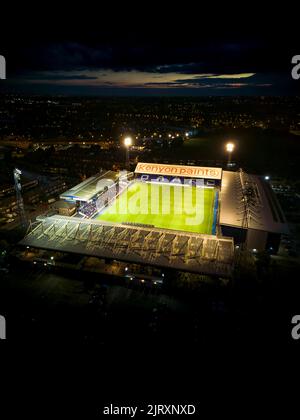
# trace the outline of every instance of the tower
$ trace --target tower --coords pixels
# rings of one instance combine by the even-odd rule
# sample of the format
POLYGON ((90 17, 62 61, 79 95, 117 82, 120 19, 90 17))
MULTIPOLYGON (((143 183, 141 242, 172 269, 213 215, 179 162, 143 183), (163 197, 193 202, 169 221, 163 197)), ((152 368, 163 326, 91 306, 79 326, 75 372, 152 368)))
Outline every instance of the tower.
POLYGON ((22 228, 26 229, 27 225, 27 221, 25 211, 24 204, 21 191, 22 190, 21 181, 20 183, 22 173, 19 169, 15 168, 14 171, 14 179, 16 194, 17 203, 20 220, 20 225, 21 223, 22 228))

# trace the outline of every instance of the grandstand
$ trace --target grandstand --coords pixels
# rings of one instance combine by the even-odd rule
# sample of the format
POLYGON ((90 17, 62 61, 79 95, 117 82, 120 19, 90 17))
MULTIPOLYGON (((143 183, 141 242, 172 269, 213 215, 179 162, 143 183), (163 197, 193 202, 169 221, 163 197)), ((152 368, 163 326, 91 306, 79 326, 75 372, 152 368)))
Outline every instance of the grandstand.
POLYGON ((248 174, 241 170, 237 172, 224 171, 220 196, 221 201, 219 222, 220 228, 223 234, 234 238, 236 244, 241 245, 248 249, 255 250, 267 250, 273 253, 277 252, 282 234, 288 234, 288 227, 284 216, 276 197, 269 184, 259 176, 248 174))
POLYGON ((111 260, 113 259, 164 268, 168 268, 221 277, 230 277, 233 269, 233 240, 229 238, 217 238, 216 236, 179 232, 172 230, 107 223, 102 221, 73 218, 55 215, 50 217, 39 217, 26 237, 21 241, 20 245, 55 251, 93 256, 111 260))
POLYGON ((93 199, 94 199, 103 191, 105 187, 112 185, 118 181, 119 175, 118 173, 111 171, 107 171, 98 174, 89 178, 62 194, 61 194, 60 198, 67 201, 83 203, 88 202, 93 199))
POLYGON ((83 203, 81 204, 78 210, 78 214, 85 218, 91 218, 97 214, 98 210, 96 203, 96 202, 91 201, 93 202, 89 202, 83 203))

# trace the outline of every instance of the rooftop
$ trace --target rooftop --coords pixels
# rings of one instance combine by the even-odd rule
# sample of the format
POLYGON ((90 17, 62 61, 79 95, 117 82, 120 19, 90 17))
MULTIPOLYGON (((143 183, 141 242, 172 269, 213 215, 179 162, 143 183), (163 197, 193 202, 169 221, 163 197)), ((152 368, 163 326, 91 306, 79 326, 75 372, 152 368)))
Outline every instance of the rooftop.
POLYGON ((150 227, 130 226, 119 224, 113 224, 96 220, 73 218, 55 215, 50 217, 38 218, 36 225, 20 243, 21 245, 57 251, 74 253, 129 262, 137 263, 223 277, 231 277, 233 268, 234 247, 232 238, 217 238, 216 236, 179 232, 172 230, 154 228, 150 227))
POLYGON ((115 182, 118 179, 119 175, 117 172, 111 171, 106 171, 108 172, 103 172, 89 178, 72 188, 60 195, 61 199, 69 201, 88 201, 94 196, 99 193, 103 190, 105 186, 108 186, 115 182))
POLYGON ((239 172, 223 171, 222 187, 220 197, 220 225, 226 225, 240 228, 241 227, 259 230, 276 233, 288 233, 288 227, 286 221, 276 197, 268 183, 258 176, 239 172), (251 192, 251 197, 246 205, 244 199, 245 191, 251 192))

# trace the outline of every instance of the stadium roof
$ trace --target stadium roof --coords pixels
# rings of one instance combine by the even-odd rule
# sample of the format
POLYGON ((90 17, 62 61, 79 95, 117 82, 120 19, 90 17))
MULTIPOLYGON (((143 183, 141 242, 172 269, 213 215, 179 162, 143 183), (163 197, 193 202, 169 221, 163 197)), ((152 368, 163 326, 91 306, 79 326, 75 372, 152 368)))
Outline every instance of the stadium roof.
POLYGON ((222 177, 222 168, 212 167, 201 167, 193 166, 173 165, 164 164, 148 163, 143 163, 141 162, 136 165, 135 173, 144 174, 150 174, 170 176, 170 175, 175 176, 192 178, 211 179, 215 179, 220 180, 222 177))
POLYGON ((228 277, 232 276, 234 249, 232 238, 218 238, 214 236, 180 232, 172 230, 117 224, 112 224, 96 220, 74 218, 55 215, 50 217, 38 218, 37 224, 20 243, 22 245, 51 250, 99 257, 181 270, 222 277, 228 277))
POLYGON ((96 175, 91 177, 60 195, 60 198, 69 201, 88 201, 94 196, 103 190, 105 186, 109 186, 118 179, 119 175, 117 172, 112 171, 108 171, 96 175))
POLYGON ((220 197, 220 217, 219 221, 220 225, 225 225, 240 228, 242 227, 252 229, 275 233, 288 233, 288 227, 286 221, 276 197, 269 184, 260 177, 240 172, 223 171, 222 185, 220 197), (243 201, 245 191, 250 188, 252 192, 252 197, 248 205, 243 201))

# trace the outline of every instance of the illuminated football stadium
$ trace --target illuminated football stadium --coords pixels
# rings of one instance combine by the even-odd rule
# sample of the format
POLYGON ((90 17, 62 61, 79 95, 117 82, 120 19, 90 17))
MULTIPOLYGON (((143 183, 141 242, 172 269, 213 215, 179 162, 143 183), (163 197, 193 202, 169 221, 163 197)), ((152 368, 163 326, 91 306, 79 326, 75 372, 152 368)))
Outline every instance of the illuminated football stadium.
MULTIPOLYGON (((210 172, 209 179, 205 173, 191 174, 190 167, 186 168, 190 173, 183 173, 185 167, 166 165, 145 164, 139 163, 135 171, 135 178, 117 197, 109 207, 102 206, 96 217, 99 220, 115 223, 132 223, 151 226, 157 228, 208 234, 216 234, 216 228, 218 205, 218 192, 214 181, 221 181, 221 169, 207 168, 210 172), (171 173, 175 174, 177 169, 180 176, 168 175, 171 173)), ((194 168, 199 170, 202 168, 194 168)))
POLYGON ((220 168, 160 164, 156 163, 138 163, 133 173, 108 171, 94 176, 62 194, 58 213, 49 217, 40 216, 20 244, 30 247, 96 257, 109 261, 114 260, 143 265, 186 271, 220 277, 231 277, 234 263, 234 245, 247 248, 276 250, 279 245, 280 235, 286 232, 286 223, 272 192, 259 177, 246 174, 241 171, 236 172, 224 171, 220 168), (66 205, 71 212, 66 213, 66 205))
POLYGON ((61 199, 71 202, 76 202, 78 206, 78 215, 82 217, 111 223, 140 225, 173 230, 206 234, 216 234, 218 211, 218 199, 221 182, 222 172, 221 168, 207 168, 140 163, 136 167, 134 174, 129 175, 125 172, 119 174, 109 171, 103 175, 94 176, 61 195, 61 199))

